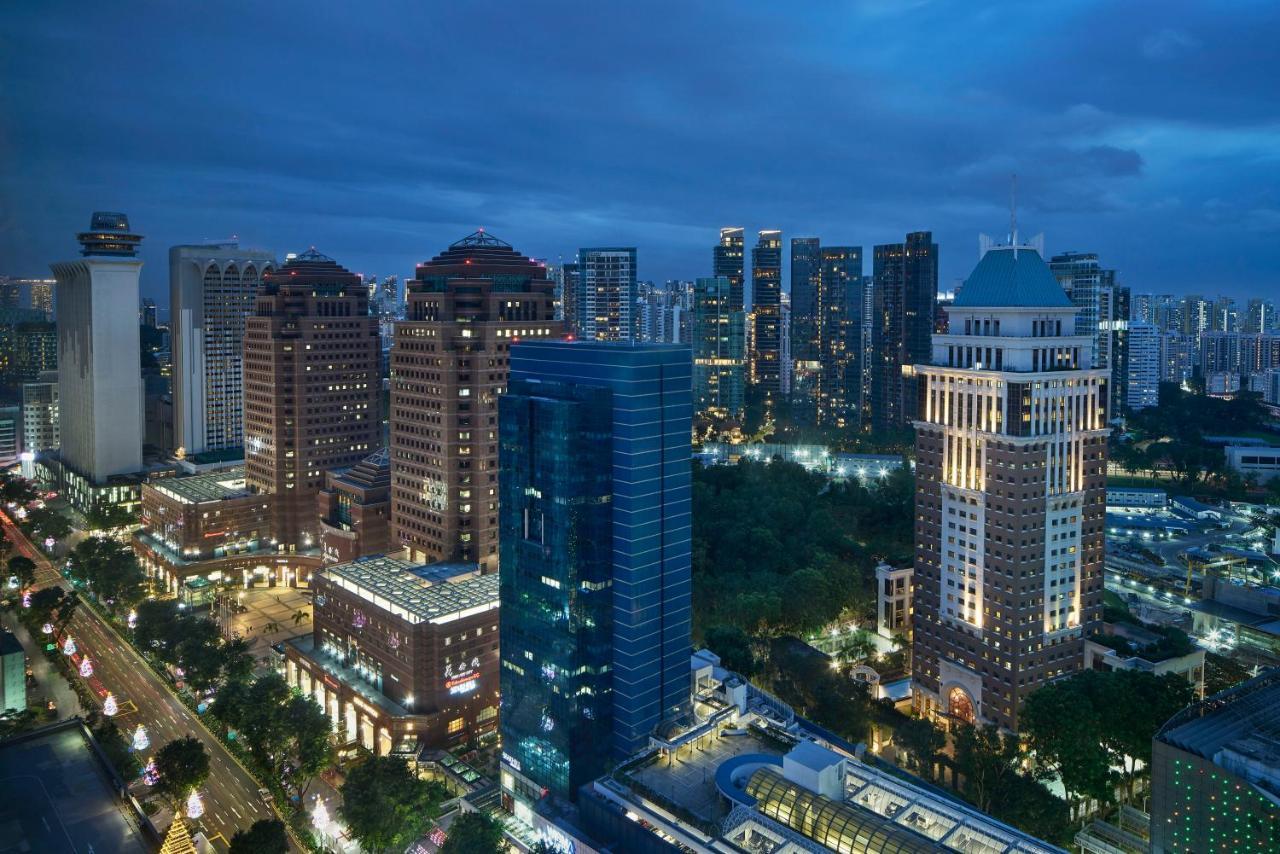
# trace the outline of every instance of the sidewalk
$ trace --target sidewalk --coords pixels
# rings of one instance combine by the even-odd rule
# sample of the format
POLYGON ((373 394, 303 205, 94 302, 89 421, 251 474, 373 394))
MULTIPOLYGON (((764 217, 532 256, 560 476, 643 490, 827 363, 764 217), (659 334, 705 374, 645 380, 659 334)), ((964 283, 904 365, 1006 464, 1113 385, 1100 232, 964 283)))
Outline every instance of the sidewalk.
POLYGON ((42 701, 52 696, 57 705, 57 720, 64 720, 73 716, 82 714, 78 697, 62 676, 45 657, 42 650, 46 641, 42 635, 39 641, 35 640, 11 612, 5 611, 0 619, 8 630, 14 633, 23 647, 37 684, 28 690, 28 704, 37 699, 42 701))

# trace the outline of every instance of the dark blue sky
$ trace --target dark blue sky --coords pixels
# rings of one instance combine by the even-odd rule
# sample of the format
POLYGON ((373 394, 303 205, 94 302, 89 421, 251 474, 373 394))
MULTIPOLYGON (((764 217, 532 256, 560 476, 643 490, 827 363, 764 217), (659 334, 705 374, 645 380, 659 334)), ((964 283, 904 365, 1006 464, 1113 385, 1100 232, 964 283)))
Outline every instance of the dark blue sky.
POLYGON ((0 19, 0 274, 47 275, 49 262, 75 254, 74 236, 94 209, 123 210, 146 237, 143 292, 167 302, 167 246, 232 235, 281 255, 313 244, 356 271, 407 275, 415 264, 481 224, 530 255, 553 259, 586 245, 638 245, 642 279, 707 276, 719 225, 771 228, 869 247, 929 228, 941 245, 943 288, 968 273, 976 259, 976 233, 1006 230, 1009 173, 1018 172, 1023 233, 1046 232, 1048 249, 1097 250, 1135 291, 1280 295, 1280 6, 1274 2, 943 2, 876 0, 777 2, 281 2, 48 2, 8 2, 0 19))

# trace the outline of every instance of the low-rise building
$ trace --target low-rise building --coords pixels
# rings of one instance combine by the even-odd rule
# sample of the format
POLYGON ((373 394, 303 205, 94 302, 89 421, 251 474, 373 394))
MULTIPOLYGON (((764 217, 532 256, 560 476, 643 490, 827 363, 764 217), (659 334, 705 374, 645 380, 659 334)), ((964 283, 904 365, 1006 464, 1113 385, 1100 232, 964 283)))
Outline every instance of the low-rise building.
POLYGON ((891 639, 898 634, 910 638, 912 623, 912 581, 913 567, 908 566, 896 568, 882 562, 876 566, 875 571, 877 586, 877 633, 883 637, 891 639))
POLYGON ((24 649, 16 637, 8 631, 0 631, 0 712, 21 711, 27 709, 26 692, 26 658, 24 649))
POLYGON ((1103 623, 1101 634, 1086 639, 1084 652, 1085 668, 1104 671, 1133 670, 1147 672, 1157 676, 1171 673, 1181 675, 1194 687, 1197 697, 1203 697, 1204 683, 1205 649, 1196 648, 1186 650, 1168 642, 1166 636, 1146 628, 1129 623, 1103 623))
POLYGON ((1205 854, 1280 850, 1280 669, 1275 669, 1185 709, 1165 724, 1152 742, 1150 848, 1151 854, 1205 854))
POLYGON ((319 493, 320 539, 325 563, 344 563, 360 557, 389 553, 392 549, 389 518, 391 476, 388 450, 384 448, 349 469, 327 472, 325 485, 319 493))
POLYGON ((1245 477, 1254 476, 1260 483, 1264 483, 1280 475, 1280 447, 1228 445, 1224 449, 1227 467, 1245 477))
POLYGON ((321 561, 320 551, 281 551, 271 528, 273 496, 250 491, 246 485, 243 467, 237 466, 188 476, 152 478, 141 486, 141 529, 133 535, 133 548, 147 573, 170 593, 178 594, 182 585, 194 580, 250 586, 305 586, 321 561))
POLYGON ((1168 505, 1168 496, 1166 490, 1153 488, 1123 487, 1108 486, 1106 490, 1106 502, 1108 509, 1139 509, 1162 510, 1168 505))
POLYGON ((498 574, 481 575, 476 565, 451 563, 420 565, 381 555, 326 567, 314 575, 313 633, 284 643, 286 679, 314 699, 331 716, 341 743, 357 743, 379 755, 420 750, 424 747, 458 747, 496 732, 498 709, 498 574))

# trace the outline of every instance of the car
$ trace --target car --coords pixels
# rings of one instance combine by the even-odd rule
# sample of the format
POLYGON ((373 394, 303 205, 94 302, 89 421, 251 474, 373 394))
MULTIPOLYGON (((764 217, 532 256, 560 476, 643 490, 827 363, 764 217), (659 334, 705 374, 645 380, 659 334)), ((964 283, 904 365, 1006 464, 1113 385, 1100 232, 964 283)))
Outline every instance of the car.
POLYGON ((269 806, 273 804, 274 800, 270 790, 265 787, 261 787, 257 790, 263 802, 269 806))

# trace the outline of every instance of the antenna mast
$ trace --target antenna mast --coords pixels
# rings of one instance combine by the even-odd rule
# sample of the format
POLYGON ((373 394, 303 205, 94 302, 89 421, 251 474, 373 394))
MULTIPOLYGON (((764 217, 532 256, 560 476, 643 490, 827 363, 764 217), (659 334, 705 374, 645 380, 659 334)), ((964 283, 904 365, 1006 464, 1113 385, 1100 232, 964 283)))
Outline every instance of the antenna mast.
POLYGON ((1017 179, 1016 173, 1012 173, 1011 178, 1010 205, 1010 243, 1013 248, 1014 256, 1016 259, 1018 242, 1016 214, 1016 201, 1017 179))

